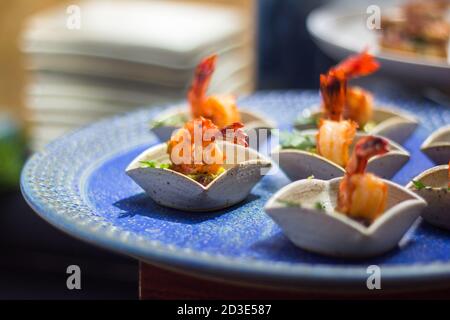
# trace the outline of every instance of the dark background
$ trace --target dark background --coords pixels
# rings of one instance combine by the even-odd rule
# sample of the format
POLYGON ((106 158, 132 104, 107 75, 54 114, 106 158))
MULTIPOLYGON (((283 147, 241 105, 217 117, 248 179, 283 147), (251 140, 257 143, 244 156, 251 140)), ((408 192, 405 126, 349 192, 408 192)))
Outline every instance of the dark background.
POLYGON ((311 39, 306 28, 306 17, 315 8, 330 1, 324 0, 260 0, 258 10, 258 74, 257 87, 262 90, 269 89, 291 89, 300 88, 307 89, 318 88, 318 73, 326 71, 333 63, 331 59, 324 55, 311 39))
MULTIPOLYGON (((0 194, 1 211, 0 216, 0 299, 105 299, 136 299, 138 295, 138 262, 130 258, 119 256, 84 243, 68 236, 49 225, 35 214, 27 205, 18 190, 0 194), (82 290, 69 291, 66 287, 66 267, 72 264, 79 265, 82 271, 82 290)), ((333 62, 319 51, 308 35, 305 25, 306 16, 313 8, 326 1, 320 0, 260 0, 258 11, 258 78, 257 85, 258 89, 277 89, 318 88, 318 73, 327 70, 333 62)))

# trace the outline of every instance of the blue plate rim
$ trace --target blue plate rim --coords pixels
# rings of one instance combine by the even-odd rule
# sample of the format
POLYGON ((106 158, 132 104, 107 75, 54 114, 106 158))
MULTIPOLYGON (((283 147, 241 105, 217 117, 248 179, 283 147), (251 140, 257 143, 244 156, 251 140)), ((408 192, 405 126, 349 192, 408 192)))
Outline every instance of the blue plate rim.
MULTIPOLYGON (((111 237, 108 232, 100 227, 94 232, 90 231, 84 226, 73 223, 69 218, 59 215, 49 206, 39 199, 33 196, 32 189, 26 176, 30 166, 46 153, 50 152, 53 146, 79 132, 86 132, 95 130, 100 124, 109 122, 113 119, 129 116, 147 109, 143 109, 120 116, 111 117, 79 129, 67 134, 51 143, 41 151, 31 156, 26 162, 21 174, 20 188, 25 200, 39 216, 55 227, 76 238, 87 242, 119 253, 137 258, 146 262, 213 277, 248 281, 252 283, 256 280, 262 284, 293 287, 304 286, 334 286, 338 285, 365 286, 368 275, 365 268, 354 266, 298 263, 280 262, 273 263, 209 253, 168 245, 161 242, 130 234, 123 235, 129 231, 119 230, 122 234, 111 237), (121 238, 132 237, 125 241, 121 238)), ((450 279, 450 263, 436 262, 431 263, 399 264, 382 267, 382 273, 383 281, 393 284, 414 285, 418 283, 429 284, 446 279, 450 279)), ((102 159, 103 162, 117 154, 117 150, 113 150, 102 159)), ((163 107, 153 108, 151 114, 158 112, 163 107)), ((120 229, 111 224, 110 228, 120 229)), ((138 144, 129 147, 135 148, 138 144)))

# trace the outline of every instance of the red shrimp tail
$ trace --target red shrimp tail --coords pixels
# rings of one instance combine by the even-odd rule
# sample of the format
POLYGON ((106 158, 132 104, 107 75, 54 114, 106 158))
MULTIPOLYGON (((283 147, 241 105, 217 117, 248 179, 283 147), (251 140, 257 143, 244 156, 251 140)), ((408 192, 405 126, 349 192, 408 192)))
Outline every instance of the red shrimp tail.
POLYGON ((214 72, 217 59, 217 55, 215 54, 204 58, 197 66, 195 72, 193 81, 188 93, 188 99, 190 103, 193 116, 196 117, 204 115, 205 110, 202 108, 206 98, 206 95, 213 72, 214 72))
POLYGON ((380 66, 377 60, 369 53, 367 49, 362 52, 356 55, 351 56, 346 59, 334 68, 343 72, 347 78, 351 78, 356 77, 368 75, 378 70, 380 66))
POLYGON ((209 85, 210 80, 215 69, 217 58, 218 55, 214 54, 204 58, 196 67, 195 74, 191 89, 194 93, 200 96, 206 94, 206 91, 209 85))
POLYGON ((353 174, 361 174, 365 172, 369 159, 375 156, 384 154, 389 151, 388 146, 388 142, 384 139, 380 137, 371 136, 367 136, 362 138, 357 142, 355 146, 349 162, 346 167, 346 173, 350 175, 353 174))
POLYGON ((228 141, 232 139, 233 143, 247 147, 249 146, 249 141, 248 143, 249 138, 246 132, 242 129, 245 126, 240 122, 236 122, 232 124, 221 129, 221 132, 223 136, 224 140, 228 141), (230 139, 230 130, 232 132, 232 136, 230 139))
POLYGON ((217 54, 214 54, 204 58, 198 65, 195 72, 195 76, 196 80, 200 83, 202 83, 206 81, 209 81, 215 69, 215 67, 217 59, 217 54))
POLYGON ((331 70, 327 75, 321 74, 320 77, 320 89, 323 101, 326 119, 327 118, 334 121, 340 121, 344 110, 346 99, 346 89, 347 83, 345 77, 343 73, 339 71, 335 71, 331 70))

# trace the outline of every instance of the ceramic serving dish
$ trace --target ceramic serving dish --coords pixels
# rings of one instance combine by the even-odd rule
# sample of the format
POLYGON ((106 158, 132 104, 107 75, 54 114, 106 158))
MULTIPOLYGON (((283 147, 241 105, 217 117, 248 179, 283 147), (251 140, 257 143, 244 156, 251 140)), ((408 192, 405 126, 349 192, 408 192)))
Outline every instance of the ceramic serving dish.
MULTIPOLYGON (((316 178, 326 180, 341 176, 345 173, 345 169, 331 161, 315 153, 296 149, 282 149, 279 145, 271 151, 271 156, 278 164, 284 173, 293 181, 307 178, 312 175, 316 178)), ((387 179, 392 178, 395 174, 409 159, 409 153, 402 147, 393 141, 386 139, 389 144, 389 152, 383 155, 371 158, 368 163, 367 171, 375 174, 380 177, 387 179)), ((350 154, 356 142, 368 134, 358 132, 350 148, 350 154)), ((305 130, 301 134, 312 136, 316 136, 318 130, 305 130)))
POLYGON ((450 159, 450 124, 435 131, 425 140, 421 146, 421 151, 423 152, 438 165, 447 164, 450 159))
MULTIPOLYGON (((189 107, 185 105, 172 108, 156 117, 154 121, 151 124, 151 130, 157 137, 161 141, 167 141, 175 130, 180 128, 186 122, 190 120, 190 116, 189 107)), ((276 127, 275 123, 261 114, 253 111, 240 109, 239 112, 241 116, 241 122, 245 125, 244 129, 248 132, 252 130, 267 129, 272 129, 276 127)), ((270 130, 267 131, 269 134, 270 130)))
MULTIPOLYGON (((387 108, 377 107, 373 109, 372 124, 368 125, 365 131, 370 134, 382 136, 395 142, 401 144, 414 132, 418 125, 418 120, 413 116, 401 111, 399 111, 394 108, 387 108)), ((310 111, 308 109, 303 112, 302 117, 309 118, 313 121, 303 122, 299 122, 295 124, 295 128, 299 130, 304 130, 317 127, 317 122, 323 114, 317 106, 310 111)))
MULTIPOLYGON (((271 166, 271 162, 254 150, 237 145, 224 142, 226 148, 230 148, 235 156, 234 160, 224 165, 226 171, 220 175, 210 183, 205 186, 187 176, 172 170, 163 168, 151 168, 142 166, 142 161, 153 161, 161 163, 169 163, 166 144, 159 144, 146 150, 133 160, 126 169, 126 173, 156 202, 160 205, 186 211, 212 211, 229 207, 245 199, 249 194, 251 190, 271 166)), ((231 158, 227 156, 227 162, 231 158)))
POLYGON ((411 190, 426 200, 429 206, 423 210, 422 215, 425 221, 429 222, 430 224, 450 230, 450 193, 448 183, 449 183, 448 170, 448 165, 440 165, 427 170, 415 177, 406 187, 411 190))
MULTIPOLYGON (((149 134, 148 121, 168 109, 162 106, 143 109, 96 123, 60 138, 29 159, 22 172, 21 191, 38 216, 54 227, 91 245, 99 246, 117 253, 139 259, 145 263, 154 264, 200 276, 204 276, 251 285, 263 285, 281 290, 342 291, 344 286, 350 292, 367 293, 367 266, 377 263, 382 269, 382 288, 401 291, 442 286, 442 279, 450 279, 450 247, 449 234, 421 224, 410 234, 412 240, 399 249, 373 259, 353 261, 322 257, 294 247, 263 209, 270 197, 288 183, 285 175, 275 170, 254 187, 246 200, 230 208, 209 214, 190 214, 156 205, 125 172, 127 165, 150 145, 159 143, 154 134, 149 134)), ((262 91, 241 99, 240 105, 257 106, 259 113, 270 115, 282 127, 289 127, 298 112, 318 102, 317 91, 297 90, 293 92, 262 91)), ((425 101, 393 99, 386 97, 386 101, 400 106, 420 119, 434 130, 448 124, 448 112, 439 105, 425 101)), ((412 179, 411 173, 426 170, 430 165, 425 156, 413 157, 393 179, 397 183, 404 185, 412 179)), ((414 153, 427 136, 424 126, 409 139, 408 145, 414 153)), ((13 235, 7 230, 2 239, 13 235)))
POLYGON ((419 216, 421 211, 427 205, 424 200, 409 190, 389 181, 385 180, 388 187, 388 197, 386 211, 368 227, 334 210, 336 206, 339 183, 342 178, 336 178, 328 181, 312 179, 307 179, 294 182, 279 190, 266 204, 265 211, 281 228, 287 237, 298 247, 321 254, 339 257, 356 258, 373 256, 381 254, 395 248, 401 239, 419 216), (321 203, 321 208, 317 209, 317 203, 321 203))

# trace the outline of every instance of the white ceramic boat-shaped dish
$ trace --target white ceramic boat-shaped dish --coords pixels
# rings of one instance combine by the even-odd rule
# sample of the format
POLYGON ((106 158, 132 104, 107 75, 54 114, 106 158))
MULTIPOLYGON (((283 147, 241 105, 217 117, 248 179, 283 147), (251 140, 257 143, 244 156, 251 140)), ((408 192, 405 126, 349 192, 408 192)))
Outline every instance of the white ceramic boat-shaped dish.
POLYGON ((230 143, 224 142, 226 146, 234 151, 235 158, 233 164, 224 164, 226 171, 206 186, 201 184, 185 175, 169 169, 142 167, 141 161, 154 161, 160 163, 169 163, 169 157, 166 151, 168 146, 164 143, 157 145, 146 150, 133 160, 126 169, 126 173, 157 203, 164 206, 185 211, 212 211, 229 207, 242 201, 247 197, 254 186, 271 167, 271 162, 254 150, 230 143))
MULTIPOLYGON (((345 169, 331 161, 315 153, 294 149, 283 149, 279 146, 273 149, 271 153, 272 160, 278 161, 278 164, 282 171, 287 175, 290 180, 294 181, 307 178, 312 175, 318 179, 327 180, 344 175, 345 169)), ((392 178, 395 174, 409 159, 409 153, 402 147, 393 141, 386 139, 389 144, 389 152, 383 155, 377 156, 370 159, 367 166, 367 171, 375 174, 380 177, 387 179, 392 178)), ((364 133, 358 132, 351 147, 351 150, 359 139, 368 135, 364 133)), ((306 130, 301 133, 308 135, 316 136, 318 130, 306 130)))
POLYGON ((422 212, 422 216, 424 220, 436 226, 450 230, 450 192, 448 186, 448 165, 440 165, 427 170, 422 173, 412 180, 418 182, 426 186, 420 188, 416 187, 413 182, 408 183, 407 188, 419 195, 427 201, 428 205, 422 212))
MULTIPOLYGON (((372 121, 376 124, 366 132, 373 135, 377 135, 385 137, 397 143, 402 144, 414 131, 418 125, 418 120, 413 116, 398 110, 391 108, 376 107, 373 111, 372 121)), ((309 115, 310 118, 319 119, 322 115, 322 113, 318 107, 313 109, 309 115)), ((298 130, 303 130, 315 128, 317 124, 298 124, 294 126, 298 130)))
MULTIPOLYGON (((190 116, 189 107, 186 105, 172 108, 163 113, 152 121, 151 129, 160 141, 165 141, 169 140, 173 132, 181 127, 183 123, 190 120, 190 116), (172 122, 168 119, 181 119, 174 122, 181 122, 176 124, 165 125, 165 122, 172 122)), ((241 121, 244 125, 245 131, 264 129, 272 129, 276 127, 275 123, 266 117, 254 111, 239 109, 239 112, 241 116, 241 121)), ((270 130, 267 132, 270 133, 270 130)))
POLYGON ((266 204, 265 211, 281 228, 287 237, 297 246, 304 249, 326 255, 349 258, 360 258, 378 255, 395 248, 401 239, 419 216, 422 209, 426 206, 426 202, 414 193, 392 182, 385 180, 388 187, 388 200, 387 207, 384 213, 372 223, 368 227, 334 210, 336 206, 339 183, 342 178, 338 178, 327 181, 312 179, 307 179, 294 182, 279 190, 266 204), (316 208, 316 202, 321 202, 322 210, 316 208), (299 203, 301 205, 285 205, 293 202, 299 203))
POLYGON ((435 131, 425 140, 421 146, 421 150, 437 165, 446 164, 450 161, 450 125, 448 125, 439 129, 435 131))

